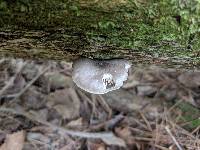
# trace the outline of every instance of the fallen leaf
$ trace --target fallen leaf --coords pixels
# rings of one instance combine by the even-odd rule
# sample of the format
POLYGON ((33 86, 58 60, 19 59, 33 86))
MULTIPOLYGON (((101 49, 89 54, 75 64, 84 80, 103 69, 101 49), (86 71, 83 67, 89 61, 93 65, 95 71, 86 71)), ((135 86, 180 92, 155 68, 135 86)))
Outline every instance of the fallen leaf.
POLYGON ((39 66, 35 64, 37 63, 33 62, 29 62, 31 63, 27 63, 27 64, 24 68, 22 72, 23 75, 27 81, 29 81, 33 79, 37 74, 39 71, 39 66))
POLYGON ((73 120, 68 123, 67 126, 69 128, 79 128, 80 129, 83 125, 83 118, 78 118, 77 120, 73 120))
POLYGON ((156 93, 158 89, 155 87, 148 85, 138 85, 137 88, 137 94, 140 96, 148 96, 154 94, 155 96, 155 92, 156 93))
POLYGON ((115 131, 117 135, 125 141, 128 145, 132 145, 136 144, 135 139, 132 134, 129 128, 127 127, 123 127, 125 128, 116 128, 115 131))
POLYGON ((87 145, 88 150, 106 150, 106 145, 103 143, 102 142, 100 143, 96 141, 93 142, 93 141, 88 140, 87 145))
POLYGON ((47 106, 54 109, 65 119, 73 119, 79 116, 80 106, 80 101, 77 94, 75 90, 71 88, 67 88, 69 89, 57 90, 56 92, 49 94, 48 99, 47 97, 48 101, 47 106))
POLYGON ((0 147, 0 150, 22 150, 23 148, 25 137, 25 133, 24 131, 21 131, 11 134, 6 135, 5 143, 0 147))
POLYGON ((51 142, 50 138, 44 134, 39 133, 35 132, 28 132, 27 135, 27 141, 29 141, 29 142, 34 140, 37 141, 41 141, 39 142, 43 143, 47 144, 51 142))
POLYGON ((45 76, 48 80, 50 87, 50 89, 54 90, 64 88, 68 88, 73 86, 73 82, 71 77, 65 75, 58 72, 53 72, 49 73, 46 73, 45 76))
POLYGON ((150 103, 149 99, 147 98, 143 98, 136 95, 133 95, 128 92, 129 91, 123 90, 117 90, 103 95, 103 97, 111 108, 117 110, 121 112, 130 112, 142 109, 145 106, 150 103))
POLYGON ((186 72, 182 74, 178 77, 178 81, 187 87, 192 88, 199 88, 200 84, 200 72, 186 72))

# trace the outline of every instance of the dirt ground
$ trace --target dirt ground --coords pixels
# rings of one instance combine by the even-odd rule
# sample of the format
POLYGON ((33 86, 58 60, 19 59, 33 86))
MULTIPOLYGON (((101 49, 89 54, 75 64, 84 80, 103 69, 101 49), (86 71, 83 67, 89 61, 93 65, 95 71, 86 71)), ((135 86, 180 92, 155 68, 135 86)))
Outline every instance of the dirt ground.
POLYGON ((129 73, 129 78, 121 89, 102 95, 96 95, 87 93, 79 89, 73 82, 71 78, 72 63, 61 62, 37 61, 25 61, 18 59, 0 59, 0 66, 0 150, 101 150, 200 150, 200 72, 196 71, 179 71, 172 69, 164 69, 154 66, 150 66, 147 68, 133 66, 129 73))

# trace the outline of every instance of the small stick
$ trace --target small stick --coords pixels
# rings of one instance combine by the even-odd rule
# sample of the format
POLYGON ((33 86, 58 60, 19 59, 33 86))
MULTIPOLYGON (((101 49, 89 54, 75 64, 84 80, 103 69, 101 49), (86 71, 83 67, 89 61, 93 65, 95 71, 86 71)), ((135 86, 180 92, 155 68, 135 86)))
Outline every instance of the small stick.
POLYGON ((183 128, 178 125, 173 123, 174 122, 168 121, 169 123, 170 124, 178 129, 182 131, 182 134, 186 135, 192 138, 192 139, 196 139, 192 134, 183 128))
POLYGON ((182 102, 183 102, 182 98, 181 100, 179 100, 172 106, 168 109, 167 113, 171 112, 172 110, 182 102))
POLYGON ((55 125, 50 123, 50 122, 43 120, 39 118, 38 117, 33 111, 32 113, 30 112, 28 113, 23 110, 22 110, 19 112, 11 108, 8 108, 0 107, 0 111, 5 112, 21 115, 26 117, 33 121, 35 121, 42 124, 47 126, 51 128, 52 129, 57 130, 63 135, 67 134, 72 136, 84 138, 99 139, 103 140, 106 144, 111 145, 116 145, 124 147, 126 147, 126 144, 123 139, 119 138, 120 137, 115 136, 113 132, 89 132, 79 131, 75 131, 58 126, 55 125))
POLYGON ((145 122, 147 126, 150 131, 153 131, 151 126, 149 122, 143 113, 144 112, 139 111, 140 114, 142 118, 145 122))
POLYGON ((137 128, 131 127, 129 127, 130 130, 134 132, 137 132, 138 134, 138 132, 143 135, 146 136, 151 136, 152 137, 153 136, 152 133, 148 132, 150 131, 141 130, 137 128))
POLYGON ((0 60, 0 65, 2 63, 7 59, 3 58, 1 59, 0 60))
POLYGON ((100 94, 97 99, 104 108, 108 113, 108 118, 110 119, 112 116, 112 110, 105 100, 100 94), (98 100, 98 98, 99 98, 99 99, 98 100))
POLYGON ((37 76, 34 76, 36 77, 32 79, 20 92, 16 94, 14 100, 15 100, 20 97, 23 93, 27 91, 30 86, 43 74, 48 70, 50 69, 50 66, 46 67, 45 69, 40 72, 39 72, 37 76))
POLYGON ((134 121, 139 125, 145 129, 145 130, 149 130, 145 125, 135 118, 132 118, 133 120, 134 121))
POLYGON ((183 150, 181 146, 179 144, 176 139, 171 132, 168 126, 165 126, 165 129, 172 139, 179 150, 183 150))
POLYGON ((169 149, 159 145, 156 145, 154 146, 162 150, 169 150, 169 149))
POLYGON ((191 133, 192 134, 193 134, 199 130, 200 129, 200 125, 194 129, 191 133))
POLYGON ((24 63, 21 63, 18 67, 16 74, 12 77, 10 79, 7 83, 0 91, 0 96, 2 96, 6 90, 12 86, 13 86, 15 80, 23 68, 26 64, 26 62, 22 62, 24 63))
POLYGON ((153 138, 149 138, 141 137, 134 136, 134 139, 140 141, 144 141, 153 142, 155 140, 153 138))

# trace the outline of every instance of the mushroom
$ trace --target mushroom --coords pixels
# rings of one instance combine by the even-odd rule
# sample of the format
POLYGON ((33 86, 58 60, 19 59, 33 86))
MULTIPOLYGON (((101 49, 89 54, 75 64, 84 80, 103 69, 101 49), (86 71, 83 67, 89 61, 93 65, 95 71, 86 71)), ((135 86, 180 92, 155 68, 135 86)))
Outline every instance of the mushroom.
POLYGON ((122 86, 124 81, 127 80, 128 74, 128 70, 131 66, 130 62, 126 60, 121 59, 105 60, 96 60, 85 58, 80 58, 74 62, 72 68, 73 66, 72 78, 76 85, 82 89, 90 93, 99 94, 104 94, 110 91, 118 89, 122 86))

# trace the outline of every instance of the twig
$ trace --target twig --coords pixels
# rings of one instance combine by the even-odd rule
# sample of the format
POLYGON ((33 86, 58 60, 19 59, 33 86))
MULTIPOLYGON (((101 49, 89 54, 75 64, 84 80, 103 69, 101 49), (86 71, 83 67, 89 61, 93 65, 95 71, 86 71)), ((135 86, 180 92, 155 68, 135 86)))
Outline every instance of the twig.
POLYGON ((140 130, 139 128, 129 127, 130 130, 137 133, 140 132, 138 133, 144 136, 151 136, 152 137, 153 136, 152 133, 148 132, 150 131, 140 130))
POLYGON ((107 129, 105 130, 109 129, 113 129, 118 123, 124 119, 124 116, 120 114, 116 116, 115 117, 110 119, 110 120, 105 121, 99 124, 90 126, 90 128, 86 131, 93 131, 96 130, 94 131, 98 130, 98 131, 102 129, 107 129))
POLYGON ((179 143, 178 143, 176 139, 171 132, 168 126, 165 126, 165 129, 172 139, 179 150, 183 150, 179 143))
POLYGON ((34 146, 35 149, 37 150, 39 150, 39 149, 36 144, 40 144, 40 145, 43 145, 49 148, 52 148, 50 144, 41 141, 33 138, 30 138, 30 137, 28 139, 32 145, 34 146), (35 142, 35 143, 32 142, 35 142), (35 144, 35 143, 37 143, 35 144))
POLYGON ((192 134, 193 134, 199 130, 200 130, 200 125, 194 129, 191 133, 192 134))
POLYGON ((1 90, 0 92, 0 96, 2 96, 5 91, 11 86, 13 85, 15 78, 16 80, 17 75, 15 73, 15 76, 10 78, 10 79, 6 84, 1 90))
POLYGON ((142 118, 146 124, 149 130, 152 131, 153 131, 149 122, 146 118, 144 114, 140 111, 139 112, 142 118))
POLYGON ((198 121, 200 118, 200 117, 196 117, 198 118, 194 118, 191 120, 187 121, 180 124, 178 125, 182 127, 192 123, 194 121, 198 121))
POLYGON ((83 99, 87 101, 91 106, 94 106, 93 102, 81 91, 79 90, 77 90, 78 95, 83 99))
POLYGON ((51 128, 54 130, 56 130, 60 131, 61 134, 65 135, 65 134, 78 137, 85 138, 100 139, 102 140, 109 145, 109 144, 116 145, 124 147, 126 146, 125 141, 120 138, 116 137, 112 132, 95 132, 89 133, 91 132, 75 131, 71 130, 61 127, 55 125, 43 120, 39 118, 38 117, 35 113, 28 113, 23 110, 20 112, 13 110, 15 109, 0 107, 0 111, 5 112, 12 113, 24 116, 30 119, 30 120, 38 122, 51 128))
POLYGON ((145 130, 149 130, 148 129, 145 125, 135 118, 132 118, 134 122, 135 121, 138 125, 140 125, 141 128, 142 126, 145 130))
POLYGON ((15 94, 15 96, 13 97, 15 97, 14 101, 15 100, 21 96, 25 91, 26 93, 26 89, 27 91, 28 89, 38 78, 48 70, 50 69, 50 66, 46 67, 45 69, 40 72, 39 72, 37 76, 34 77, 36 78, 34 78, 22 89, 19 93, 15 94))
POLYGON ((154 146, 162 150, 169 150, 169 149, 159 145, 155 144, 154 146))
POLYGON ((155 140, 153 138, 149 138, 141 137, 134 136, 134 139, 140 141, 146 141, 151 142, 155 140))
POLYGON ((182 98, 181 100, 179 100, 172 106, 168 109, 167 113, 171 112, 172 110, 182 102, 183 102, 182 98))
POLYGON ((5 58, 1 58, 3 59, 0 59, 0 64, 4 62, 5 60, 5 58))
POLYGON ((181 130, 181 133, 189 137, 190 137, 195 140, 196 138, 189 132, 183 128, 179 126, 179 125, 174 123, 170 121, 167 122, 172 126, 176 127, 177 129, 181 130))
POLYGON ((155 135, 155 140, 154 144, 155 142, 154 147, 158 142, 159 140, 161 135, 160 130, 161 132, 161 127, 163 124, 163 117, 161 122, 159 126, 158 124, 158 117, 156 117, 156 124, 155 124, 156 126, 155 130, 156 128, 155 135))
POLYGON ((97 99, 99 102, 104 108, 108 113, 108 118, 110 119, 112 116, 112 110, 106 102, 104 98, 100 95, 97 97, 97 99), (98 98, 99 98, 99 99, 98 100, 98 98))
POLYGON ((6 84, 0 91, 0 96, 2 96, 5 91, 13 85, 15 80, 23 68, 26 64, 24 61, 23 63, 19 65, 17 71, 14 76, 10 78, 10 79, 6 84))

